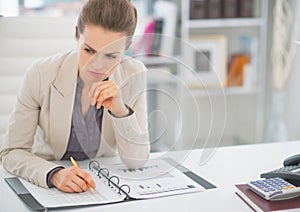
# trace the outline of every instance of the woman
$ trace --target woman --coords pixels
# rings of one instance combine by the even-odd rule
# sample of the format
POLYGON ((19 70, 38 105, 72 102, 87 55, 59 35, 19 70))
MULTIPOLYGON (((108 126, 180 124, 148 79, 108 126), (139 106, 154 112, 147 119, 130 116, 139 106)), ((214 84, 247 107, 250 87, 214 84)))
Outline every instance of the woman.
POLYGON ((43 59, 32 65, 27 72, 14 109, 10 121, 9 127, 4 140, 0 155, 3 166, 8 172, 22 177, 35 184, 46 188, 55 187, 66 192, 81 192, 87 190, 87 183, 95 188, 95 183, 88 173, 76 167, 65 168, 56 164, 50 160, 68 160, 71 156, 78 160, 82 160, 94 157, 114 155, 117 151, 123 162, 129 166, 135 168, 143 165, 148 158, 150 149, 147 128, 146 100, 145 89, 145 68, 143 64, 133 59, 124 57, 125 50, 129 47, 137 22, 136 10, 129 0, 87 0, 84 4, 80 14, 76 28, 76 38, 79 50, 43 59))

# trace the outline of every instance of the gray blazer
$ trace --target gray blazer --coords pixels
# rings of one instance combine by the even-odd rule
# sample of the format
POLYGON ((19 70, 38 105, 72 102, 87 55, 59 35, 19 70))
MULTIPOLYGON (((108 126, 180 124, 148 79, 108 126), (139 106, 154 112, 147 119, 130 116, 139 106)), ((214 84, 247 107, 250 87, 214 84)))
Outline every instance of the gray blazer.
MULTIPOLYGON (((78 52, 73 51, 68 53, 54 56, 43 59, 32 65, 27 71, 14 108, 10 118, 9 126, 6 134, 3 139, 3 144, 0 153, 0 159, 4 168, 9 172, 15 175, 20 176, 35 184, 47 188, 46 176, 48 172, 58 165, 50 160, 60 160, 65 152, 67 146, 70 133, 71 123, 78 71, 78 52)), ((131 167, 138 167, 145 163, 149 156, 150 147, 148 133, 146 99, 146 67, 140 62, 131 58, 124 58, 110 78, 113 81, 120 87, 124 103, 130 106, 134 111, 133 115, 123 118, 116 118, 109 114, 108 110, 104 110, 103 118, 101 144, 96 157, 105 156, 110 156, 119 154, 123 162, 131 167)))

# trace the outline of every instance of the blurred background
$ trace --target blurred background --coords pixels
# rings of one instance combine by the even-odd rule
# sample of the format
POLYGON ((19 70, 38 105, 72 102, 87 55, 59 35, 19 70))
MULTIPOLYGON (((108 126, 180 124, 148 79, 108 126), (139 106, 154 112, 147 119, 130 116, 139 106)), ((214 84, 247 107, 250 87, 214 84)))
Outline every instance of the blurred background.
MULTIPOLYGON (((180 150, 185 149, 297 140, 300 140, 300 132, 297 128, 300 124, 299 72, 300 46, 296 41, 300 39, 298 31, 300 25, 298 0, 132 0, 138 11, 139 19, 133 45, 126 54, 143 61, 147 67, 149 131, 152 144, 152 151, 180 150)), ((26 68, 36 59, 77 48, 74 36, 74 28, 83 0, 0 0, 0 134, 5 132, 9 115, 26 68)))

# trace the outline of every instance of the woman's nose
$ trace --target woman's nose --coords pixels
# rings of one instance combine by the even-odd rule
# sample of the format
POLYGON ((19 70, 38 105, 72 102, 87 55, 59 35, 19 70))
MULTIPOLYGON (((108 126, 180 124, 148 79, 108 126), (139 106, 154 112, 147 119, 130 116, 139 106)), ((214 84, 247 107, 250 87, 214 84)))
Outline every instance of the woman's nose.
POLYGON ((91 63, 92 68, 97 69, 95 70, 102 69, 104 66, 104 62, 102 58, 101 59, 100 55, 95 55, 95 56, 92 61, 92 65, 91 63))

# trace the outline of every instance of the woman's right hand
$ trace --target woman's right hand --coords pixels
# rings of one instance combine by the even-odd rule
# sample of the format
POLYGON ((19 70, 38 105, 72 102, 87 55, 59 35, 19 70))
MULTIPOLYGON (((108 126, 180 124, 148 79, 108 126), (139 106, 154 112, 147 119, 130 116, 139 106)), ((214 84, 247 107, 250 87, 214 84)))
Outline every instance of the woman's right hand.
POLYGON ((77 193, 86 191, 88 189, 87 184, 87 183, 93 188, 95 188, 95 183, 90 174, 77 167, 73 166, 71 166, 71 167, 63 169, 60 170, 55 173, 54 174, 50 180, 53 185, 62 191, 72 193, 77 192, 77 193))

